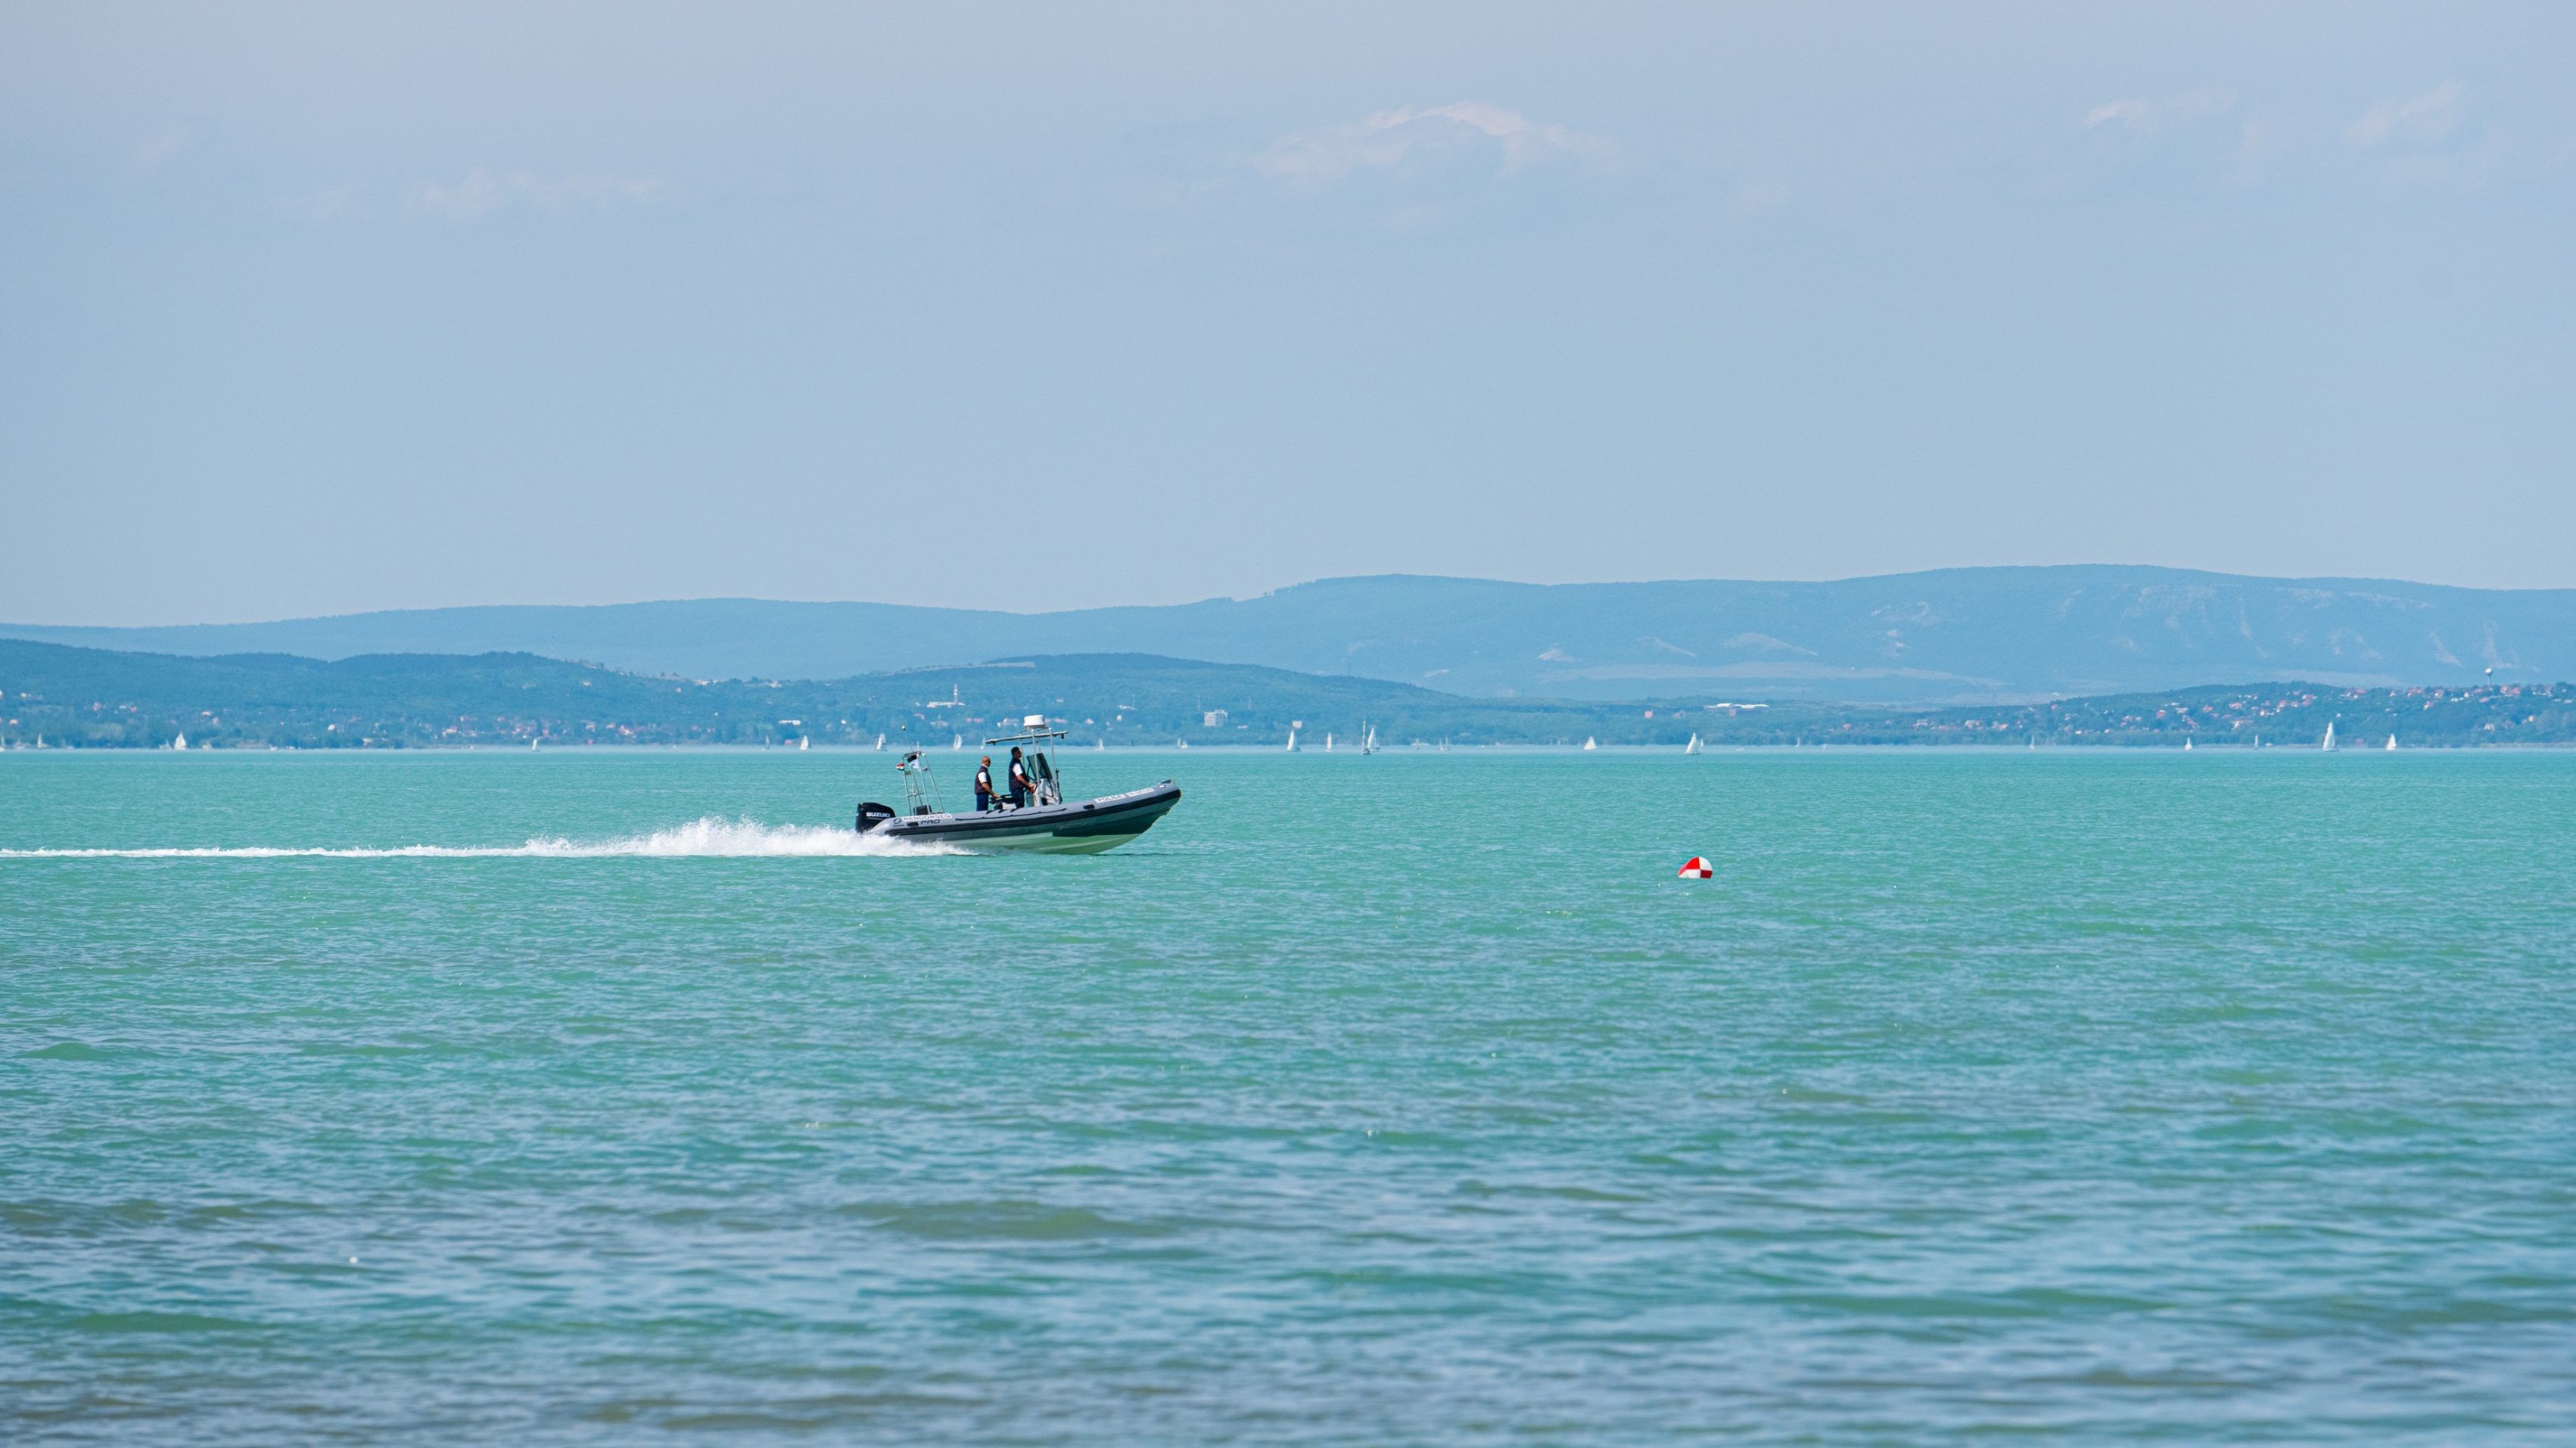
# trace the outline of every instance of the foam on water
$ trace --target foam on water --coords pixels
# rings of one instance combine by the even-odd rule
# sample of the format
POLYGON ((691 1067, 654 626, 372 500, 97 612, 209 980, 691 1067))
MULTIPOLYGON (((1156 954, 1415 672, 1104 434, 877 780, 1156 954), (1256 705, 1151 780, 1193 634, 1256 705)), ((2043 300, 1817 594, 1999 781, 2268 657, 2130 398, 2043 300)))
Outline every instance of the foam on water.
POLYGON ((840 827, 772 826, 753 821, 706 816, 690 823, 641 835, 598 841, 579 841, 564 837, 534 838, 515 846, 288 847, 284 846, 0 849, 0 858, 100 859, 451 858, 682 858, 899 857, 959 853, 944 846, 873 838, 840 827))

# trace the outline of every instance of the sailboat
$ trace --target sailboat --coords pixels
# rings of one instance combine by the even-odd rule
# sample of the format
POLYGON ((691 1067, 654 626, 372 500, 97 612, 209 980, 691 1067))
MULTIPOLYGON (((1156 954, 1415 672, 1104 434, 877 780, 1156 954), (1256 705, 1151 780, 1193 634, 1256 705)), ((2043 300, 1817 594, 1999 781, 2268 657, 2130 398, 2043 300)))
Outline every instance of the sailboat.
POLYGON ((1328 731, 1324 752, 1328 753, 1333 752, 1334 746, 1334 736, 1328 731))
POLYGON ((885 745, 885 737, 881 732, 876 738, 873 748, 875 752, 883 752, 885 745))
POLYGON ((1372 725, 1364 721, 1360 752, 1365 756, 1374 755, 1378 750, 1376 736, 1372 725))
POLYGON ((1095 750, 1101 752, 1105 752, 1105 739, 1095 739, 1095 750))
POLYGON ((2387 751, 2392 751, 2396 750, 2398 746, 2396 736, 2392 733, 2388 738, 2383 749, 2387 751))
POLYGON ((1285 752, 1298 752, 1296 731, 1292 728, 1287 741, 1285 752))
POLYGON ((798 741, 797 748, 800 752, 808 749, 810 744, 810 737, 800 736, 798 741))
POLYGON ((952 735, 952 751, 962 750, 962 735, 952 735))
POLYGON ((1583 751, 1588 752, 1597 749, 1597 743, 1594 737, 1587 736, 1587 740, 1582 747, 1583 751))
POLYGON ((2183 748, 2185 753, 2193 751, 2193 741, 2187 736, 2183 748))
POLYGON ((185 751, 188 747, 186 737, 183 733, 176 736, 171 747, 177 751, 185 751))
POLYGON ((1703 752, 1700 737, 1694 732, 1685 746, 1684 753, 1688 755, 1697 755, 1703 752))
POLYGON ((2330 720, 2321 745, 2322 750, 2330 752, 2335 748, 2334 723, 2330 720))

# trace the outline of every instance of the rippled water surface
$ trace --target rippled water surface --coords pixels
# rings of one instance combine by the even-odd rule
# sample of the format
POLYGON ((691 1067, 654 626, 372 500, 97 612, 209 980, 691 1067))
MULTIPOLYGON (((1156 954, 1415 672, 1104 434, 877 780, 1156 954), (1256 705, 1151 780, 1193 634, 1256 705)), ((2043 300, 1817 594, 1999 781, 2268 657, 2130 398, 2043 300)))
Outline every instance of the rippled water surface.
POLYGON ((886 756, 826 753, 0 757, 0 1436, 231 1442, 769 1436, 986 1442, 1920 1440, 2016 1430, 2195 1440, 2551 1439, 2576 1411, 2576 755, 1807 752, 1727 754, 1075 755, 1077 793, 1179 777, 1188 798, 1142 842, 1097 859, 850 855, 849 803, 892 793, 886 756))

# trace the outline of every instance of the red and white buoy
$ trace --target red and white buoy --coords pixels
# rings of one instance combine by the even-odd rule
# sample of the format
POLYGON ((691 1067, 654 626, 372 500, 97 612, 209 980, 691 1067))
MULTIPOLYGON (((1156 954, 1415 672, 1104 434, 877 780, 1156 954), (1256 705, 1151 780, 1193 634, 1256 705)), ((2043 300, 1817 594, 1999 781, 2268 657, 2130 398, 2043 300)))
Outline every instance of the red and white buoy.
POLYGON ((1713 869, 1704 857, 1694 856, 1682 864, 1678 873, 1679 878, 1707 880, 1713 877, 1713 869))

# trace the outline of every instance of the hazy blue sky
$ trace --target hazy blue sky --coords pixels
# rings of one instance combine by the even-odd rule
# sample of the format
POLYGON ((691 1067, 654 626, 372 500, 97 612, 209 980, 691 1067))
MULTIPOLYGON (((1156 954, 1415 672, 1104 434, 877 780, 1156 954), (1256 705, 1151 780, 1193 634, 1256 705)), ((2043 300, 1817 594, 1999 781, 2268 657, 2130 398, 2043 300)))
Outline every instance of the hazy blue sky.
POLYGON ((744 594, 1038 608, 1247 594, 1320 575, 1409 570, 1554 581, 1696 576, 1823 577, 1969 563, 2117 561, 2518 586, 2576 586, 2576 4, 2218 5, 964 7, 5 4, 0 24, 0 619, 108 623, 226 620, 393 606, 744 594))

